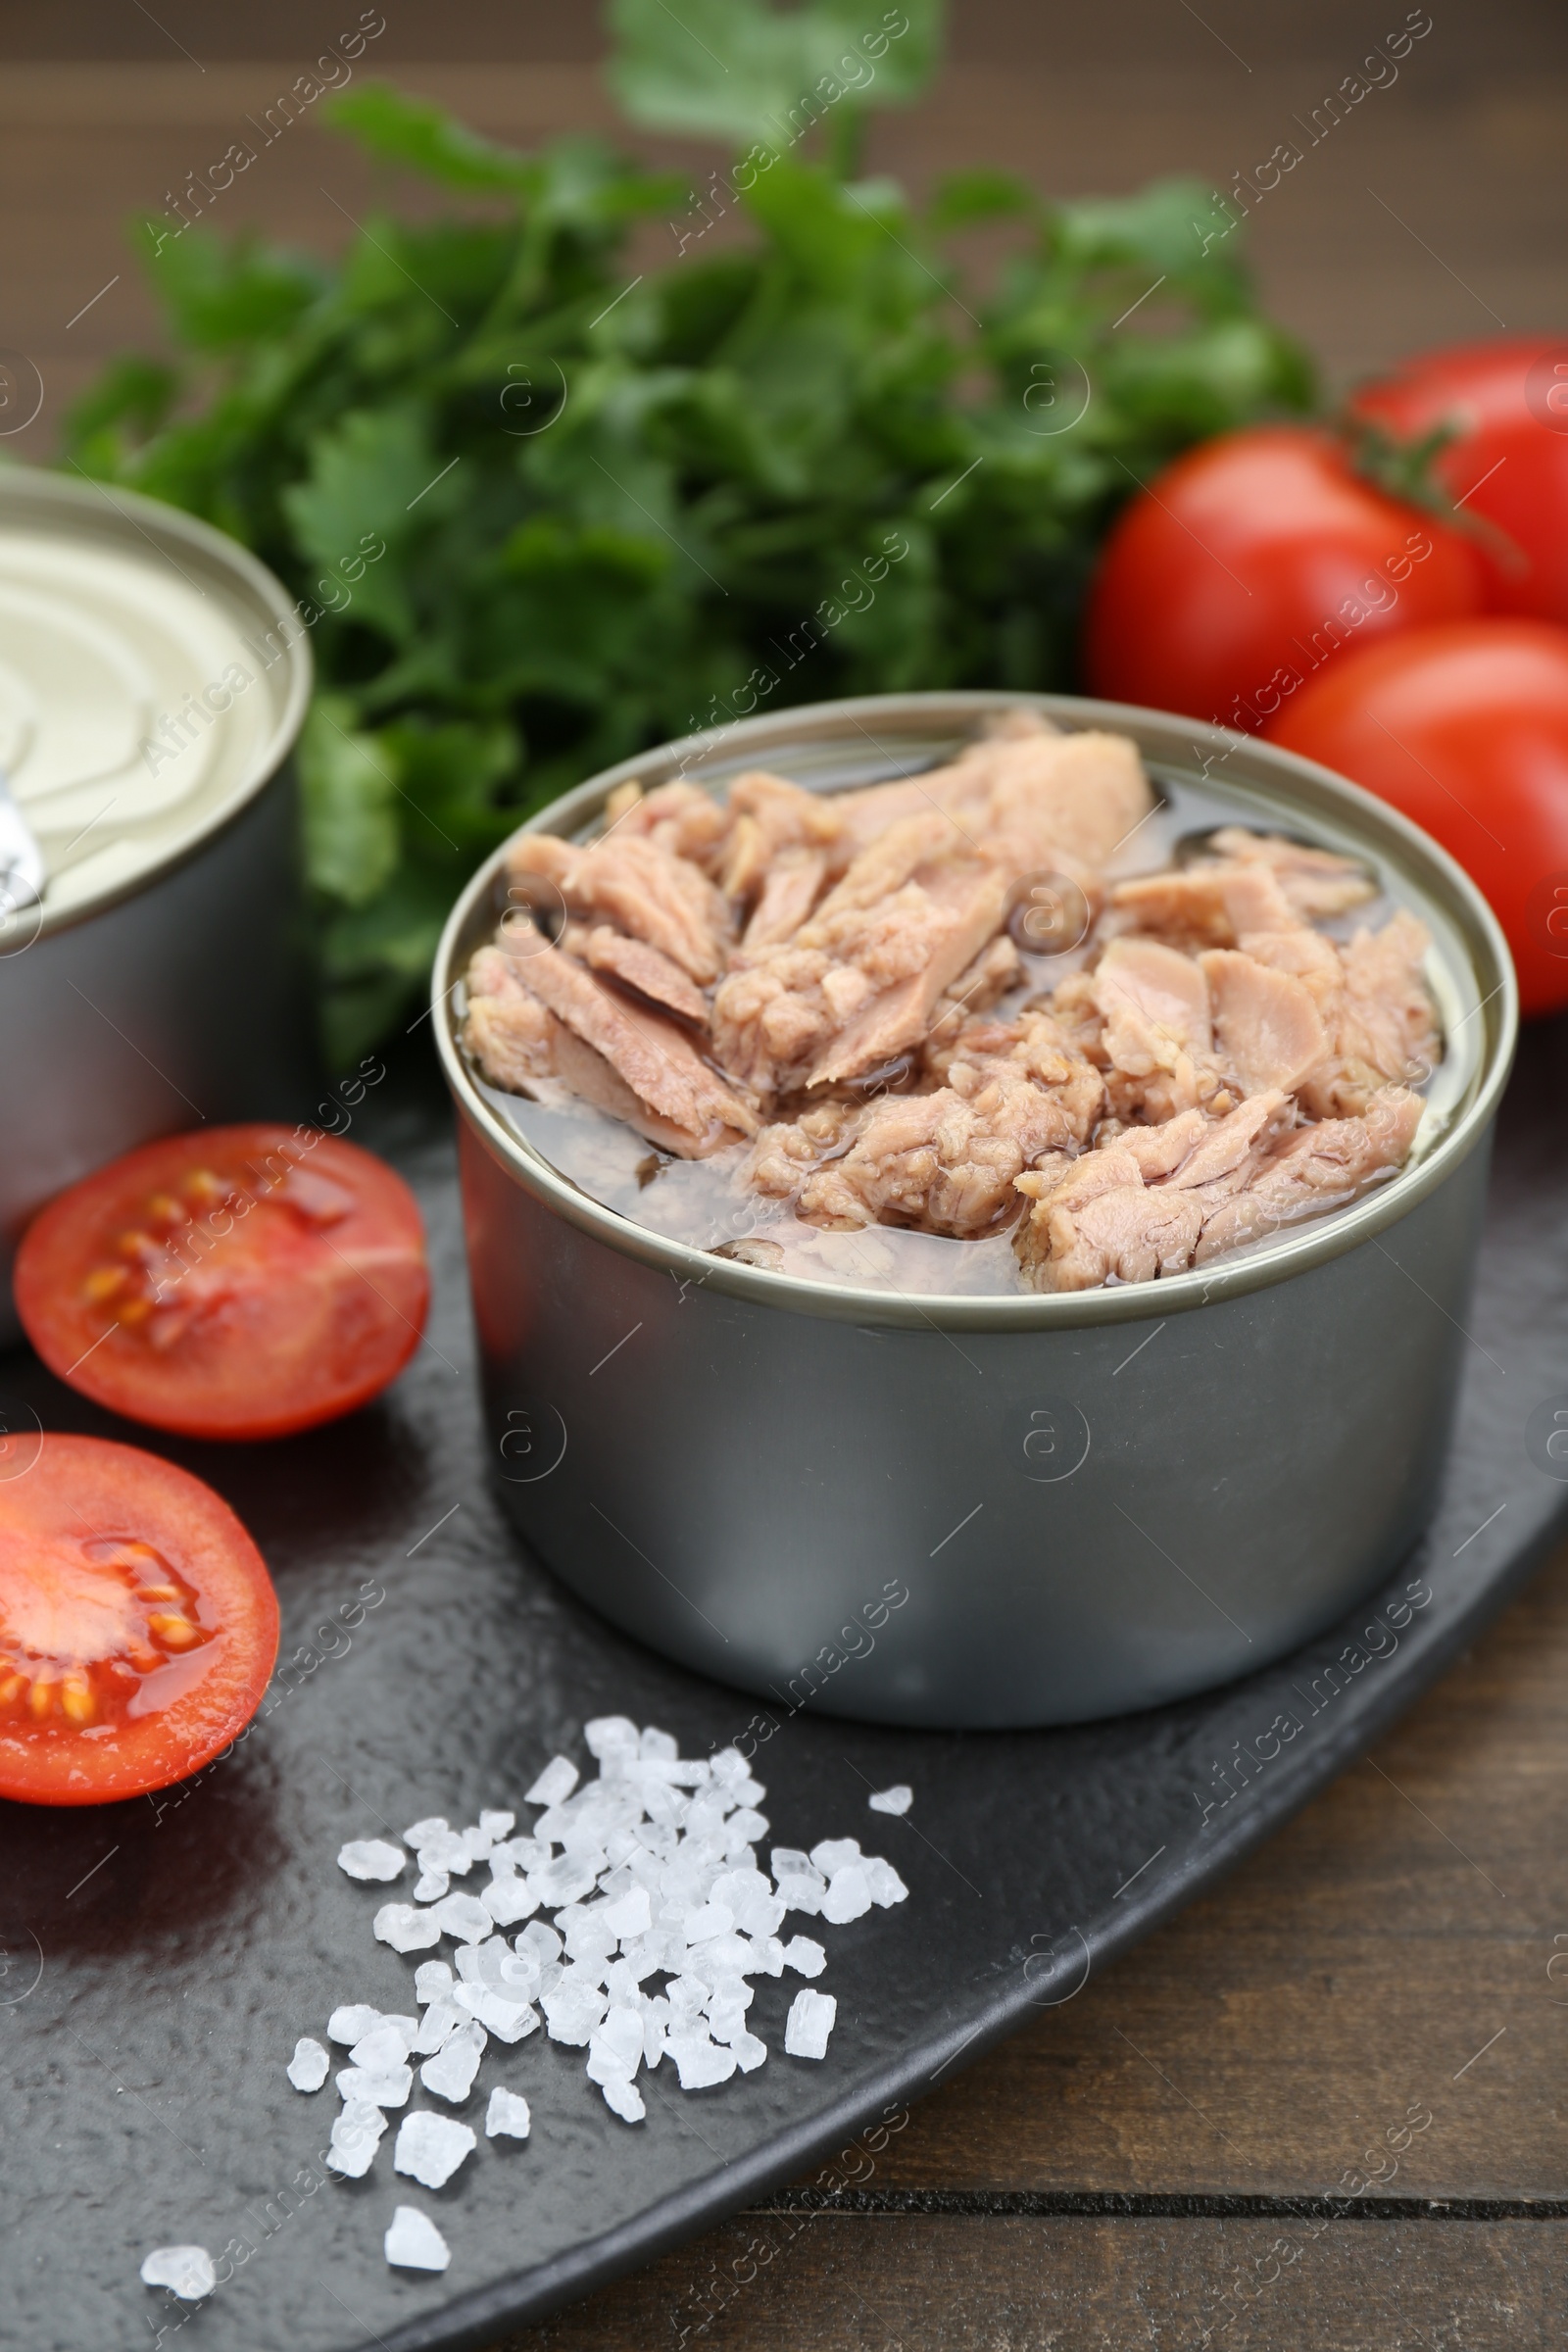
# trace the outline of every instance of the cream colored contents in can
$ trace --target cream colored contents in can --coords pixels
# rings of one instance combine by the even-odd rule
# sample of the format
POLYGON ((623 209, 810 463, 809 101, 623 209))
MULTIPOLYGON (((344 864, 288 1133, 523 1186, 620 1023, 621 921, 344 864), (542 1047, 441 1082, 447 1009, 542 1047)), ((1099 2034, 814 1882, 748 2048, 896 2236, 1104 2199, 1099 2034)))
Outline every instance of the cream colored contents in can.
MULTIPOLYGON (((680 1239, 729 1232, 723 1253, 805 1275, 903 1287, 882 1263, 894 1234, 968 1245, 934 1282, 909 1268, 909 1289, 1073 1292, 1183 1271, 1350 1202, 1405 1163, 1424 1113, 1418 1087, 1442 1054, 1437 1020, 1423 976, 1427 932, 1405 909, 1371 930, 1351 919, 1379 894, 1354 859, 1233 824, 1209 832, 1192 861, 1107 882, 1156 807, 1133 744, 1114 734, 1059 731, 1021 712, 943 768, 826 797, 759 771, 737 777, 723 802, 688 782, 616 794, 594 842, 520 835, 510 856, 514 909, 468 969, 465 1044, 490 1084, 547 1104, 591 1103, 656 1147, 637 1171, 650 1196, 683 1164, 687 1221, 627 1210, 680 1239)), ((568 1173, 623 1209, 624 1182, 595 1181, 591 1154, 568 1173)))
MULTIPOLYGON (((291 667, 284 651, 302 630, 250 613, 239 592, 210 568, 204 580, 129 533, 130 545, 107 544, 104 535, 34 527, 0 510, 0 769, 42 853, 48 914, 77 910, 141 879, 179 852, 252 789, 277 731, 291 667)), ((104 517, 118 521, 105 493, 104 517)))

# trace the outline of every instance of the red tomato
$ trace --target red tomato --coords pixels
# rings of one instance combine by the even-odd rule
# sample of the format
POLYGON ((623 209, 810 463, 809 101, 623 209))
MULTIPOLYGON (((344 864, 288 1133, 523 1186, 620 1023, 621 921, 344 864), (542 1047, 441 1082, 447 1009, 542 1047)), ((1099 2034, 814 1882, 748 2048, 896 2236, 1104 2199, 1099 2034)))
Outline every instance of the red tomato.
POLYGON ((1214 439, 1182 456, 1124 511, 1107 540, 1090 594, 1084 653, 1088 686, 1095 694, 1255 731, 1308 676, 1348 647, 1479 610, 1479 568, 1468 543, 1430 515, 1386 497, 1354 474, 1338 441, 1310 427, 1251 428, 1214 439))
POLYGON ((418 1209, 403 1179, 359 1147, 308 1130, 253 1125, 201 1130, 152 1143, 100 1170, 51 1202, 30 1226, 17 1258, 15 1286, 18 1314, 40 1356, 60 1378, 118 1413, 186 1436, 255 1440, 299 1431, 358 1408, 390 1383, 419 1343, 428 1306, 428 1280, 418 1209))
POLYGON ((1478 884, 1503 926, 1518 971, 1524 1011, 1537 1014, 1568 1005, 1568 630, 1534 621, 1486 618, 1434 628, 1350 655, 1303 690, 1268 729, 1269 739, 1338 771, 1397 807, 1446 848, 1478 884))
POLYGON ((139 1449, 87 1437, 45 1434, 31 1462, 0 1484, 0 1796, 46 1804, 88 1804, 136 1795, 187 1777, 232 1740, 257 1711, 277 1655, 277 1601, 263 1559, 238 1518, 211 1489, 192 1475, 139 1449))
POLYGON ((1494 524, 1511 544, 1511 551, 1479 543, 1485 603, 1490 610, 1568 622, 1568 341, 1549 337, 1507 338, 1443 349, 1405 362, 1388 378, 1360 389, 1351 401, 1352 410, 1401 440, 1419 439, 1441 424, 1456 425, 1460 434, 1437 460, 1436 472, 1450 496, 1470 513, 1494 524))

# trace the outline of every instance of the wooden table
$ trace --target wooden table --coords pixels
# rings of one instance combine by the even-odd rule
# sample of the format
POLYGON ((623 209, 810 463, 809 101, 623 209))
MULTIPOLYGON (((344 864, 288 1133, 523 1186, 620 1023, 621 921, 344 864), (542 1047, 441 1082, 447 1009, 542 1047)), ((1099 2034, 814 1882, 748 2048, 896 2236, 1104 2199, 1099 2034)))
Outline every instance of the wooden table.
MULTIPOLYGON (((1568 2148, 1559 2088, 1568 2047, 1568 1565, 1564 1555, 1393 1737, 1213 1895, 915 2111, 855 2192, 827 2211, 782 2196, 515 2341, 515 2352, 596 2352, 704 2341, 723 2352, 1048 2352, 1141 2346, 1469 2352, 1561 2342, 1568 2292, 1568 2148), (1332 2202, 1376 2147, 1387 2177, 1347 2215, 1332 2202)), ((1315 147, 1255 220, 1253 247, 1271 307, 1320 351, 1336 381, 1424 341, 1565 323, 1560 258, 1568 239, 1568 27, 1559 9, 1517 3, 1436 20, 1393 88, 1372 95, 1315 147)), ((94 0, 72 1, 1 35, 0 129, 0 343, 30 355, 46 384, 43 415, 0 453, 47 457, 63 405, 112 350, 155 337, 155 314, 122 247, 122 220, 208 161, 305 63, 315 32, 294 1, 270 13, 267 63, 233 59, 239 14, 211 36, 210 11, 167 0, 151 32, 94 0)), ((1345 0, 1256 25, 1237 1, 1120 0, 1091 18, 972 1, 959 12, 959 61, 933 101, 877 128, 874 160, 914 179, 976 159, 1023 170, 1059 192, 1127 187, 1154 172, 1191 168, 1225 188, 1359 63, 1371 20, 1345 0)), ((504 18, 453 4, 393 10, 376 68, 460 109, 490 133, 525 141, 567 124, 614 126, 579 34, 523 6, 504 18)), ((373 185, 352 155, 304 125, 261 159, 217 218, 333 250, 373 185)))
POLYGON ((1210 2339, 1225 2352, 1474 2351, 1562 2343, 1568 2292, 1568 1551, 1393 1735, 1213 1894, 919 2107, 858 2190, 825 2212, 788 2193, 518 2338, 511 2352, 599 2352, 691 2341, 731 2352, 1189 2352, 1210 2339), (1390 2175, 1347 2216, 1331 2199, 1379 2170, 1390 2175))

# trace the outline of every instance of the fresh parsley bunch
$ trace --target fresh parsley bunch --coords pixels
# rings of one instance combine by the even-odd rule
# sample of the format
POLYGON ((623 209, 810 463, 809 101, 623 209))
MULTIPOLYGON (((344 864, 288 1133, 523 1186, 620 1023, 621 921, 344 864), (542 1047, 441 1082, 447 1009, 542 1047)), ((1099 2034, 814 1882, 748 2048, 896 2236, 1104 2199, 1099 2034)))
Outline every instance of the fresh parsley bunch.
POLYGON ((612 0, 614 91, 639 124, 723 140, 736 160, 696 188, 579 137, 515 154, 384 86, 330 101, 333 126, 466 202, 419 224, 376 215, 336 266, 190 228, 149 260, 181 356, 116 362, 74 412, 66 458, 204 515, 257 551, 302 600, 320 686, 302 745, 306 870, 318 912, 324 1049, 338 1062, 372 1043, 422 990, 440 924, 466 873, 521 816, 598 767, 663 738, 789 701, 949 685, 1068 685, 1075 621, 1092 558, 1119 503, 1191 441, 1311 399, 1307 363, 1258 313, 1233 247, 1203 253, 1211 200, 1199 186, 1168 180, 1128 199, 1059 204, 989 172, 950 180, 921 211, 890 180, 856 176, 866 110, 914 98, 937 63, 941 0, 811 0, 787 12, 758 0, 612 0), (1011 255, 981 293, 952 253, 968 229, 1003 221, 1011 255))

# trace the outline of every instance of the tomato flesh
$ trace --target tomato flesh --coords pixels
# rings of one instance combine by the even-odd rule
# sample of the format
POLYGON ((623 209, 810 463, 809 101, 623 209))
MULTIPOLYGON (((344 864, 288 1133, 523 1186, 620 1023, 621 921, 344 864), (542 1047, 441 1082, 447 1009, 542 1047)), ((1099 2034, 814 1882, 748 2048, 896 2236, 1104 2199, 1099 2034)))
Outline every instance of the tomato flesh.
POLYGON ((205 1483, 153 1455, 109 1441, 49 1433, 29 1465, 0 1484, 0 1796, 40 1803, 86 1804, 141 1794, 185 1778, 230 1742, 254 1715, 269 1682, 278 1645, 278 1609, 265 1562, 237 1517, 205 1483))
POLYGON ((1568 630, 1542 622, 1496 616, 1434 628, 1356 654, 1304 689, 1268 729, 1269 739, 1346 775, 1400 809, 1441 843, 1479 885, 1503 928, 1517 969, 1523 1012, 1544 1013, 1568 1005, 1568 630))
POLYGON ((1479 564, 1468 543, 1425 513, 1385 496, 1354 473, 1341 445, 1328 433, 1301 426, 1266 426, 1223 435, 1181 456, 1122 512, 1107 541, 1091 587, 1083 649, 1087 686, 1097 695, 1255 731, 1310 677, 1343 662, 1351 648, 1480 609, 1479 564))
POLYGON ((17 1308, 28 1337, 50 1369, 82 1393, 128 1418, 197 1438, 257 1439, 302 1430, 356 1408, 385 1388, 419 1344, 428 1303, 428 1281, 418 1208, 403 1179, 359 1147, 312 1132, 252 1124, 162 1139, 98 1171, 49 1204, 32 1223, 17 1258, 17 1308))

